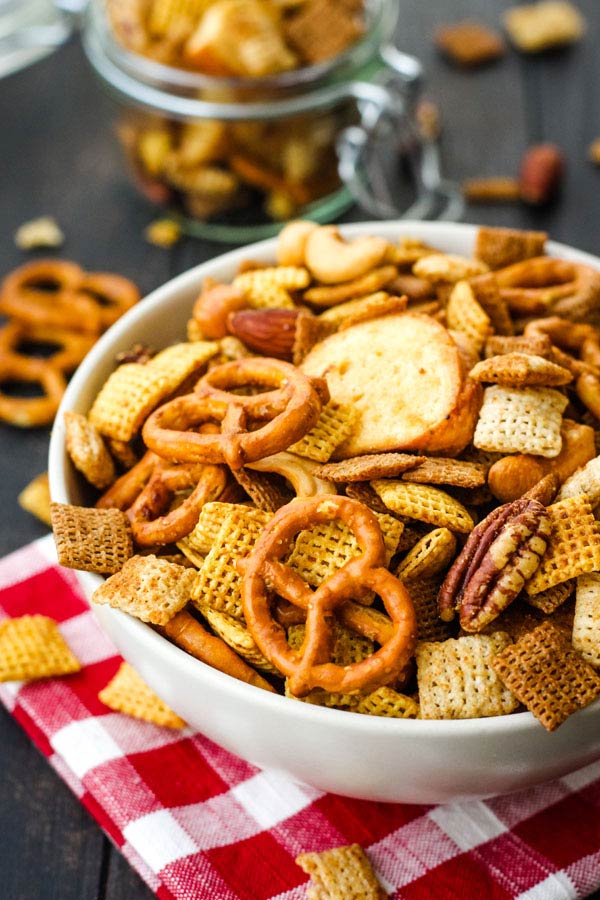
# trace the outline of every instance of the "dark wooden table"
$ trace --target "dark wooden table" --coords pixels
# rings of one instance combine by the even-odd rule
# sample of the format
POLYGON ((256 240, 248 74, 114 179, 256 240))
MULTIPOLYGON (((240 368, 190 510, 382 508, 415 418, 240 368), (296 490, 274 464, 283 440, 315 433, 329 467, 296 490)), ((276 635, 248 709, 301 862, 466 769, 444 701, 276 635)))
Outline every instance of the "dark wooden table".
MULTIPOLYGON (((220 252, 219 245, 185 240, 168 252, 148 245, 143 238, 143 228, 156 214, 130 189, 113 135, 114 105, 93 80, 76 39, 54 56, 0 83, 0 221, 1 225, 0 276, 28 258, 13 244, 12 235, 18 224, 45 213, 55 215, 68 236, 62 255, 92 269, 118 271, 136 280, 146 293, 177 273, 220 252)), ((517 207, 472 207, 465 218, 474 222, 546 229, 556 238, 592 252, 600 252, 600 172, 586 160, 587 145, 600 133, 600 11, 595 0, 579 0, 589 26, 584 42, 572 49, 527 59, 512 52, 499 63, 473 73, 455 71, 436 55, 430 40, 435 27, 448 17, 448 3, 399 1, 402 10, 397 45, 421 57, 427 70, 427 92, 441 107, 444 123, 444 159, 447 175, 458 180, 475 175, 514 174, 525 146, 544 140, 561 144, 569 164, 562 197, 551 207, 540 211, 517 207)), ((0 706, 0 898, 7 900, 144 900, 153 896, 7 714, 0 706)), ((45 533, 47 529, 17 506, 17 493, 32 477, 45 469, 49 434, 47 428, 24 432, 0 425, 0 508, 0 553, 4 554, 45 533)), ((501 7, 510 5, 492 0, 454 0, 451 20, 471 15, 496 25, 501 7)), ((361 219, 355 210, 346 218, 361 219)))

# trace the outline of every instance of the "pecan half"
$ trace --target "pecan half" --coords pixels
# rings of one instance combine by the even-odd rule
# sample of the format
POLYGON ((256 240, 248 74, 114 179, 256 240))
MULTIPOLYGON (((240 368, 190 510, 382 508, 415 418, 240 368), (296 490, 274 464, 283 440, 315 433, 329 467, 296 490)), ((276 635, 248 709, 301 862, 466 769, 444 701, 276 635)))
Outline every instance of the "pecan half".
POLYGON ((477 632, 494 619, 516 598, 525 583, 535 572, 546 549, 551 527, 545 508, 538 500, 524 497, 496 509, 474 529, 461 553, 450 570, 440 590, 438 601, 440 616, 444 621, 451 621, 458 609, 461 627, 467 632, 477 632))

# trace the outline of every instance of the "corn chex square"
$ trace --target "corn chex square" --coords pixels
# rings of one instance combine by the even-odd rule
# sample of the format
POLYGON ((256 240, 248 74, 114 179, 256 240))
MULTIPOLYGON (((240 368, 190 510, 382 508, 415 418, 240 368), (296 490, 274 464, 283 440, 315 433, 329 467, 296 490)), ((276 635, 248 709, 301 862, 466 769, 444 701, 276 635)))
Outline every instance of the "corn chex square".
POLYGON ((553 504, 547 508, 552 530, 547 549, 535 574, 525 585, 526 592, 531 596, 573 578, 600 570, 600 524, 595 519, 587 496, 582 494, 553 504))
POLYGON ((289 292, 306 288, 310 282, 310 273, 304 267, 280 266, 247 271, 237 276, 233 282, 234 286, 245 294, 253 308, 296 308, 289 292))
POLYGON ((389 479, 373 480, 371 485, 387 508, 394 513, 439 527, 444 527, 456 532, 467 533, 473 529, 474 525, 473 519, 463 505, 442 490, 423 484, 402 482, 389 479))
POLYGON ((418 644, 416 650, 417 676, 421 714, 422 719, 458 719, 484 717, 509 714, 517 708, 518 700, 497 676, 492 667, 492 661, 510 642, 509 636, 502 632, 495 632, 489 635, 474 635, 440 642, 427 642, 418 644))
POLYGON ((353 711, 362 714, 395 718, 414 719, 419 717, 419 705, 414 699, 387 686, 382 686, 359 700, 353 711))
POLYGON ((480 354, 487 339, 491 333, 492 328, 490 319, 476 298, 473 289, 468 281, 459 281, 452 290, 446 310, 447 323, 448 329, 460 331, 466 334, 478 354, 480 354))
POLYGON ((357 843, 347 846, 324 851, 320 853, 315 852, 300 854, 295 861, 313 879, 307 891, 308 900, 383 900, 387 895, 379 884, 364 850, 357 843))
POLYGON ((358 414, 355 408, 350 405, 329 401, 323 408, 315 426, 301 439, 287 448, 291 452, 318 462, 324 463, 328 461, 335 449, 349 437, 355 426, 358 414))
MULTIPOLYGON (((314 526, 299 533, 293 549, 286 562, 303 580, 313 587, 317 587, 351 559, 361 554, 360 546, 352 530, 342 522, 333 521, 314 526)), ((403 523, 389 515, 374 513, 380 525, 388 563, 396 550, 404 527, 403 523)))
POLYGON ((39 519, 47 525, 51 525, 51 504, 48 473, 44 472, 37 476, 22 489, 17 498, 19 505, 25 510, 39 519))
POLYGON ((50 509, 53 530, 59 564, 66 567, 106 574, 117 573, 133 553, 133 542, 130 524, 125 514, 117 509, 98 509, 87 507, 79 507, 53 502, 50 509))
POLYGON ((483 402, 473 440, 474 446, 482 450, 506 453, 526 453, 551 458, 557 456, 562 446, 561 426, 563 412, 568 402, 568 398, 555 389, 542 387, 508 388, 498 385, 493 385, 485 389, 483 402))
POLYGON ((242 576, 236 566, 237 560, 243 558, 249 554, 261 533, 272 517, 269 513, 240 505, 234 505, 234 509, 227 514, 199 573, 192 592, 192 600, 201 612, 207 607, 225 612, 237 619, 243 619, 243 608, 241 592, 242 576))
POLYGON ((581 575, 577 580, 575 606, 572 635, 572 642, 574 647, 591 666, 600 667, 600 574, 581 575))
POLYGON ((184 567, 159 558, 153 555, 135 556, 128 560, 120 571, 114 574, 98 587, 92 596, 92 602, 99 604, 105 604, 123 611, 143 621, 158 625, 164 625, 178 613, 188 602, 198 573, 193 569, 184 567))
POLYGON ((212 501, 203 505, 197 524, 187 537, 190 546, 201 554, 208 554, 220 530, 227 515, 236 509, 238 504, 220 501, 212 501))
POLYGON ((569 635, 550 621, 546 621, 501 651, 492 662, 493 668, 502 681, 549 731, 553 731, 573 713, 591 703, 600 693, 600 676, 571 645, 569 635))
POLYGON ((170 346, 156 354, 146 365, 153 370, 167 373, 170 377, 173 390, 191 376, 198 372, 217 354, 219 347, 218 343, 207 341, 195 341, 193 342, 185 342, 170 346))
POLYGON ((262 653, 257 646, 249 630, 243 621, 219 610, 212 609, 207 606, 202 608, 202 614, 216 634, 237 653, 251 665, 263 671, 276 675, 280 675, 279 671, 262 653))
POLYGON ((121 441, 129 441, 140 429, 143 423, 152 410, 171 392, 172 379, 167 371, 136 363, 126 363, 118 367, 109 377, 98 394, 89 413, 89 420, 102 435, 121 441))
POLYGON ((456 539, 451 531, 446 528, 438 528, 423 536, 414 546, 400 563, 396 571, 397 577, 404 581, 420 579, 435 575, 448 566, 454 557, 456 550, 456 539))
POLYGON ((185 727, 185 721, 181 718, 149 688, 138 673, 128 663, 123 662, 113 678, 98 695, 100 701, 111 709, 156 725, 178 729, 185 727))
POLYGON ((68 674, 80 671, 81 665, 69 648, 61 634, 55 621, 48 617, 40 615, 25 615, 20 617, 6 620, 0 623, 0 682, 11 681, 29 681, 68 674))

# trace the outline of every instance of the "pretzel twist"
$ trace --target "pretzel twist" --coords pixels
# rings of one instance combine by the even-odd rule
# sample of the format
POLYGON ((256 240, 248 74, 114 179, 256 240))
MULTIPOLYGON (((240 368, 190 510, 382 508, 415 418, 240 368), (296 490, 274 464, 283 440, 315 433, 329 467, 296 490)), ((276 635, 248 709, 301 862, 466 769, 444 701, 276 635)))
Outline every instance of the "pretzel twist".
POLYGON ((333 692, 357 691, 390 683, 400 675, 412 656, 416 641, 416 618, 410 595, 400 581, 385 568, 385 549, 379 525, 373 513, 361 504, 346 497, 334 495, 294 501, 278 511, 265 529, 250 555, 239 564, 244 573, 242 591, 246 622, 257 644, 265 656, 289 678, 290 690, 301 697, 317 686, 333 692), (281 561, 288 553, 296 534, 310 526, 328 522, 340 518, 354 533, 363 552, 340 568, 314 591, 295 573, 281 561), (333 639, 334 610, 348 601, 364 598, 369 591, 374 591, 380 596, 392 622, 390 633, 379 649, 366 659, 347 666, 339 666, 330 661, 333 639), (306 611, 306 635, 300 650, 292 650, 287 642, 285 632, 272 616, 269 601, 269 593, 272 588, 282 598, 306 611))
POLYGON ((193 393, 179 397, 161 406, 147 419, 142 432, 145 444, 163 458, 177 462, 227 463, 234 469, 283 450, 302 437, 314 426, 320 414, 326 390, 321 383, 309 378, 293 366, 280 360, 252 357, 233 361, 213 369, 199 381, 193 393), (221 422, 220 432, 216 434, 197 433, 202 423, 221 422), (232 391, 257 387, 273 388, 263 393, 243 396, 232 391))

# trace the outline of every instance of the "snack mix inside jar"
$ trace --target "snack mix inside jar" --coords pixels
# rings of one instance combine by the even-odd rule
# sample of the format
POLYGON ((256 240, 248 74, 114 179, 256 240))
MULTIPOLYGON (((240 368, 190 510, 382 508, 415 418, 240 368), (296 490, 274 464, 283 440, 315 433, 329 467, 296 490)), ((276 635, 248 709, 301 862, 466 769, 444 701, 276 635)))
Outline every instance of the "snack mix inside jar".
POLYGON ((356 201, 377 217, 396 216, 409 205, 412 217, 426 217, 433 202, 449 200, 427 146, 413 122, 412 108, 421 71, 419 62, 388 45, 398 12, 394 0, 127 0, 97 0, 88 6, 84 40, 87 55, 99 76, 124 104, 117 130, 136 183, 150 201, 176 211, 187 233, 219 240, 241 241, 275 233, 281 222, 300 215, 329 222, 356 201), (385 192, 377 198, 369 157, 374 145, 398 135, 414 169, 408 203, 391 204, 385 192))

